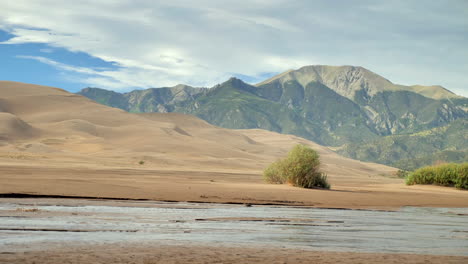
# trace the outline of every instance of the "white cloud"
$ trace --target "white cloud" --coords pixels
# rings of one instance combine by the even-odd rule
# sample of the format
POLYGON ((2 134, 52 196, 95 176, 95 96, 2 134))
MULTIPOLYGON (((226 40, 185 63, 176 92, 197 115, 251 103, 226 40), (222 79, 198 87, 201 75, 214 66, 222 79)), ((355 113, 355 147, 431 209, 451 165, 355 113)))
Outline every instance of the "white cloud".
POLYGON ((65 71, 67 73, 77 73, 86 76, 94 76, 92 77, 86 77, 79 79, 75 77, 70 77, 70 75, 66 75, 68 79, 92 86, 101 87, 106 87, 110 89, 117 90, 126 89, 130 87, 134 87, 130 83, 125 81, 125 75, 119 76, 117 71, 111 71, 101 68, 97 69, 93 69, 84 67, 78 67, 58 62, 44 57, 38 56, 34 56, 18 55, 17 58, 24 59, 28 59, 35 60, 40 62, 54 67, 59 70, 65 71))
POLYGON ((42 43, 76 52, 82 52, 117 65, 116 69, 99 70, 68 65, 42 57, 29 57, 65 71, 83 74, 81 82, 88 85, 114 89, 157 87, 185 83, 196 86, 210 86, 224 80, 234 73, 258 77, 265 72, 278 72, 308 64, 361 65, 379 73, 397 83, 439 83, 466 95, 468 54, 465 47, 468 40, 468 23, 465 16, 468 5, 462 1, 453 1, 451 5, 413 1, 392 1, 391 5, 385 2, 365 1, 302 1, 270 0, 242 1, 226 0, 172 1, 132 0, 101 1, 19 0, 11 1, 3 0, 0 15, 0 28, 7 31, 15 36, 2 44, 42 43), (444 73, 450 74, 450 80, 444 80, 444 73))
POLYGON ((34 56, 18 55, 17 58, 26 59, 30 59, 38 61, 55 67, 59 69, 85 74, 97 74, 97 72, 91 69, 83 67, 78 67, 65 64, 51 60, 47 58, 38 56, 34 56))

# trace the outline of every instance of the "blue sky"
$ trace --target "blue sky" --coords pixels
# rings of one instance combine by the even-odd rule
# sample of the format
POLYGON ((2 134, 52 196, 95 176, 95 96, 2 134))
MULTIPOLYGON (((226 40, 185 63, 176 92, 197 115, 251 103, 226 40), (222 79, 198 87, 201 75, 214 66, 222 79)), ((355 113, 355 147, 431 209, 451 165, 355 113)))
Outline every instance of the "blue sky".
MULTIPOLYGON (((23 43, 25 44, 0 45, 0 57, 2 61, 0 73, 0 80, 6 80, 24 82, 59 87, 75 92, 80 90, 87 85, 80 80, 87 77, 86 74, 65 70, 53 65, 38 60, 33 58, 43 57, 53 61, 59 61, 64 64, 73 65, 76 67, 81 67, 97 69, 103 68, 116 70, 118 67, 114 63, 105 61, 83 52, 71 52, 65 48, 51 47, 47 44, 43 43, 23 43)), ((0 41, 7 40, 15 36, 4 31, 0 31, 0 41)))
POLYGON ((2 2, 0 17, 0 79, 25 82, 60 87, 73 92, 88 86, 121 91, 153 87, 172 86, 181 83, 197 86, 211 86, 234 76, 254 83, 286 70, 314 64, 363 66, 398 84, 442 85, 458 94, 468 96, 468 1, 397 1, 343 1, 258 0, 244 1, 224 0, 172 1, 128 0, 100 1, 16 0, 2 2))

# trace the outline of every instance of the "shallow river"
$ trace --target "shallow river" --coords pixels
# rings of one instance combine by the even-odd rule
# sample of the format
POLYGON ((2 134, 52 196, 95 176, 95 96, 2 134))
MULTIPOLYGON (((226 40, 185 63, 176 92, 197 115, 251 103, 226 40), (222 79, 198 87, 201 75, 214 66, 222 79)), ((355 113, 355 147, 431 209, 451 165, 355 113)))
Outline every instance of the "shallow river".
POLYGON ((279 206, 252 206, 185 203, 179 203, 79 200, 67 199, 10 199, 2 198, 0 202, 0 252, 40 248, 53 244, 87 244, 147 242, 170 243, 214 243, 222 245, 263 246, 270 246, 316 250, 363 252, 407 253, 468 256, 468 208, 404 208, 397 212, 303 208, 279 206))

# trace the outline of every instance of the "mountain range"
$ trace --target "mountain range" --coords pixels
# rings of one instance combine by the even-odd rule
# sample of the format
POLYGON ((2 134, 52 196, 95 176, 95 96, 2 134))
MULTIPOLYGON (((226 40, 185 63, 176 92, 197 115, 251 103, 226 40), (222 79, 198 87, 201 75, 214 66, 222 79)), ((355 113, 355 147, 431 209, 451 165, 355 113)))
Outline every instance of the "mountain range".
POLYGON ((84 88, 79 94, 106 105, 123 109, 129 112, 176 112, 194 115, 210 123, 224 128, 245 129, 259 128, 286 134, 293 134, 333 148, 339 153, 352 158, 395 166, 405 169, 411 169, 437 161, 460 161, 467 160, 468 154, 467 137, 468 99, 457 95, 440 86, 407 86, 394 84, 385 78, 362 67, 350 66, 333 66, 315 65, 285 72, 255 85, 251 85, 236 78, 232 78, 211 88, 196 88, 185 85, 137 90, 126 93, 119 93, 98 88, 84 88))

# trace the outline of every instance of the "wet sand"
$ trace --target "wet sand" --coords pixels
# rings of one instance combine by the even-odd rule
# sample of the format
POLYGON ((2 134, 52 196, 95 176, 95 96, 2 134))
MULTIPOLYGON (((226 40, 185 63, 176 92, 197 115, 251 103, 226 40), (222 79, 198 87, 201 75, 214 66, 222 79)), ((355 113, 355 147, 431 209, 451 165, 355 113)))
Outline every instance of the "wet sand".
POLYGON ((73 246, 45 251, 26 251, 19 253, 0 252, 0 263, 19 264, 64 264, 93 263, 100 264, 115 263, 148 264, 159 263, 163 264, 190 263, 196 264, 217 263, 270 263, 274 264, 295 263, 325 263, 398 263, 468 263, 468 257, 446 256, 436 256, 405 254, 354 253, 344 252, 327 252, 274 248, 248 247, 199 246, 193 245, 178 245, 174 246, 164 245, 143 245, 114 244, 116 245, 90 246, 73 246))
POLYGON ((253 206, 182 203, 157 203, 149 201, 112 201, 76 199, 0 199, 0 263, 196 263, 464 263, 468 262, 467 212, 467 208, 406 208, 398 212, 322 209, 281 206, 253 206))

